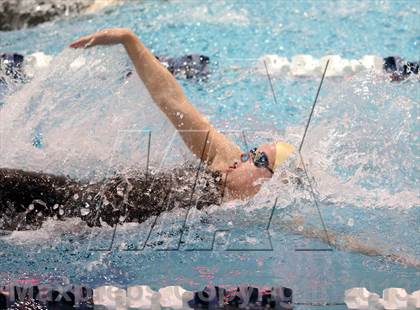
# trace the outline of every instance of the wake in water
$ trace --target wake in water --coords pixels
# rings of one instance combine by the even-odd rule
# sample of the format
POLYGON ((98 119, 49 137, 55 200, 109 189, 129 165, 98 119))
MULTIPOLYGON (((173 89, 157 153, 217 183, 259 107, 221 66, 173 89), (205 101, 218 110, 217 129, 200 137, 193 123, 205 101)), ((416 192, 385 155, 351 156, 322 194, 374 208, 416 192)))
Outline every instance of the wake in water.
MULTIPOLYGON (((48 217, 68 215, 87 219, 94 226, 101 219, 95 207, 91 208, 90 199, 98 203, 102 189, 107 187, 112 197, 105 199, 118 205, 130 191, 125 191, 133 182, 128 171, 134 167, 147 167, 147 133, 152 132, 150 165, 167 170, 192 158, 170 124, 153 103, 142 83, 134 76, 127 80, 123 78, 131 69, 119 48, 87 51, 82 53, 66 50, 54 58, 48 70, 40 73, 28 84, 7 99, 0 111, 1 127, 1 144, 0 167, 64 175, 71 178, 56 179, 62 199, 70 203, 70 208, 62 208, 65 202, 51 203, 41 199, 23 202, 36 228, 43 222, 37 220, 38 212, 45 212, 39 218, 44 220, 48 217), (72 209, 74 201, 84 202, 82 208, 72 209), (113 180, 108 185, 101 183, 106 178, 113 180), (123 178, 111 178, 117 171, 123 178)), ((350 236, 363 240, 376 237, 379 241, 387 237, 390 247, 398 244, 402 251, 418 257, 418 246, 402 235, 408 233, 414 236, 418 233, 401 226, 390 229, 388 223, 400 223, 402 210, 419 206, 417 186, 418 174, 415 164, 417 156, 417 127, 415 117, 417 111, 415 83, 393 85, 370 74, 362 74, 339 85, 327 83, 324 91, 328 95, 320 100, 303 152, 322 207, 322 213, 330 231, 339 232, 338 236, 350 236), (371 224, 376 220, 376 231, 372 231, 371 224), (373 212, 366 210, 373 207, 382 208, 373 212)), ((308 191, 289 179, 299 164, 291 160, 269 181, 265 183, 259 193, 245 205, 246 210, 264 209, 277 198, 283 214, 286 209, 289 218, 281 223, 295 233, 321 238, 322 229, 308 191), (311 234, 314 227, 319 233, 311 234)), ((110 208, 105 210, 104 221, 109 224, 116 224, 130 219, 145 220, 142 214, 131 214, 110 208)), ((301 128, 288 128, 288 138, 298 144, 302 133, 301 128)), ((26 228, 27 222, 8 221, 10 229, 26 228)), ((232 205, 235 217, 244 206, 242 201, 232 205)), ((162 205, 158 209, 148 210, 145 214, 154 215, 167 209, 162 205)), ((144 198, 143 186, 130 192, 144 198)), ((167 187, 156 188, 160 194, 167 194, 167 187)), ((216 217, 230 208, 217 208, 216 217)), ((209 200, 208 206, 218 199, 217 195, 209 200)), ((191 189, 192 183, 185 183, 185 189, 191 189)), ((158 201, 165 200, 158 195, 158 201)))

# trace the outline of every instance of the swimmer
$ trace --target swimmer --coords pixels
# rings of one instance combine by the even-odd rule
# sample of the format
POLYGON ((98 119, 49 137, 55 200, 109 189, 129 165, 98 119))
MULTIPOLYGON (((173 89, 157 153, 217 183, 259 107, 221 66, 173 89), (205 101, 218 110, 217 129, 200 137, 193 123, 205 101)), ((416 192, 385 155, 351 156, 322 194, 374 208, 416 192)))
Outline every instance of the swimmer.
MULTIPOLYGON (((135 171, 130 175, 117 176, 95 183, 76 181, 67 177, 8 169, 0 169, 0 229, 31 229, 39 227, 45 217, 53 217, 60 218, 76 216, 85 220, 90 225, 101 225, 102 221, 112 225, 124 222, 143 222, 148 218, 175 207, 190 207, 192 204, 198 208, 216 204, 233 199, 246 199, 255 195, 260 189, 263 182, 272 178, 275 171, 294 151, 294 147, 284 142, 275 142, 263 144, 243 153, 237 145, 211 125, 209 121, 191 104, 174 77, 143 44, 133 32, 127 29, 107 29, 81 38, 70 44, 71 48, 89 48, 100 45, 122 44, 130 57, 140 78, 144 83, 155 103, 168 118, 179 132, 186 145, 204 166, 185 166, 174 169, 169 173, 149 171, 135 171)), ((361 243, 345 238, 344 248, 372 255, 380 255, 383 251, 363 248, 361 243)), ((320 238, 321 233, 314 230, 307 230, 304 235, 320 238)), ((332 245, 339 247, 333 234, 329 233, 332 245)))
POLYGON ((128 29, 119 28, 103 30, 81 38, 70 44, 70 48, 89 48, 100 45, 111 45, 120 44, 124 46, 139 76, 144 83, 155 103, 168 118, 179 132, 183 140, 192 153, 200 159, 213 171, 220 173, 226 181, 227 197, 243 199, 255 195, 261 186, 259 181, 269 179, 273 176, 275 169, 294 151, 294 147, 284 142, 268 143, 257 147, 246 153, 242 153, 238 145, 214 128, 206 118, 191 103, 176 80, 146 47, 134 33, 128 29), (182 119, 179 115, 183 115, 182 119))
POLYGON ((46 217, 55 217, 59 218, 76 216, 86 220, 91 225, 100 225, 101 220, 113 225, 122 221, 142 221, 174 206, 189 207, 192 203, 198 208, 228 200, 249 198, 258 192, 263 181, 271 178, 275 170, 294 151, 294 147, 284 142, 268 143, 254 148, 245 153, 232 141, 213 127, 210 123, 190 102, 174 77, 129 29, 108 29, 81 38, 70 44, 71 48, 85 48, 100 45, 123 44, 137 71, 156 104, 179 132, 183 140, 192 153, 200 160, 201 166, 196 167, 186 166, 164 173, 151 171, 147 181, 147 171, 137 171, 129 176, 118 176, 93 184, 76 181, 67 177, 9 169, 0 169, 0 209, 2 216, 0 220, 0 229, 12 230, 19 229, 32 229, 40 226, 46 217), (164 202, 171 199, 171 203, 164 202))
POLYGON ((384 63, 383 68, 385 72, 389 74, 392 81, 399 81, 403 80, 407 78, 412 74, 417 76, 419 72, 420 62, 408 62, 397 56, 390 56, 385 58, 384 59, 384 63))

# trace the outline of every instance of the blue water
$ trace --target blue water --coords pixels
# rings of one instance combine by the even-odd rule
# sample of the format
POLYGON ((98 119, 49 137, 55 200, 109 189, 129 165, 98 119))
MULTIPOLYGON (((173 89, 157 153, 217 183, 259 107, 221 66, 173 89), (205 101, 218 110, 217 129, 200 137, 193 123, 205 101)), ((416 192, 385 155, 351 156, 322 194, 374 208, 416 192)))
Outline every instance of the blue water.
MULTIPOLYGON (((257 143, 262 136, 257 131, 274 132, 275 136, 298 142, 307 119, 319 80, 273 77, 278 104, 274 103, 266 76, 252 71, 259 57, 269 53, 289 57, 299 54, 308 54, 318 58, 330 54, 355 59, 371 54, 382 56, 399 55, 410 60, 419 60, 419 7, 412 1, 200 1, 127 1, 102 13, 71 18, 44 24, 34 28, 0 33, 0 50, 27 54, 40 51, 56 56, 56 67, 45 73, 45 79, 6 102, 1 110, 15 111, 12 104, 24 106, 23 121, 9 119, 1 124, 27 128, 30 134, 21 136, 32 146, 34 140, 42 153, 44 147, 48 161, 18 145, 13 151, 25 155, 0 157, 0 164, 28 167, 83 176, 95 174, 104 167, 99 163, 95 166, 85 159, 87 151, 76 139, 69 142, 74 150, 67 161, 60 157, 66 152, 57 148, 48 154, 50 144, 60 145, 57 137, 71 136, 73 127, 82 125, 105 139, 110 132, 99 121, 111 115, 130 125, 140 118, 142 129, 152 125, 138 114, 129 115, 137 100, 134 83, 121 87, 121 78, 111 75, 124 71, 128 60, 119 49, 100 49, 85 53, 86 60, 100 59, 109 74, 102 74, 100 65, 84 68, 80 74, 71 74, 65 69, 84 52, 62 51, 74 38, 105 27, 128 27, 133 29, 155 54, 175 56, 196 52, 210 56, 212 73, 207 81, 179 80, 191 101, 221 130, 246 131, 249 141, 257 143)), ((381 256, 371 257, 355 252, 334 249, 330 252, 296 252, 296 248, 329 248, 317 238, 308 238, 284 226, 285 219, 303 216, 308 227, 323 228, 309 192, 297 193, 292 189, 283 190, 270 183, 269 188, 279 190, 283 208, 276 208, 270 227, 271 249, 266 228, 272 204, 255 212, 241 205, 228 212, 209 216, 209 227, 195 223, 198 236, 185 239, 180 251, 158 251, 176 246, 179 235, 179 218, 173 215, 166 219, 171 225, 162 224, 155 230, 144 251, 124 251, 143 244, 148 225, 135 228, 125 227, 119 228, 111 251, 92 251, 99 248, 106 249, 110 244, 112 230, 108 228, 90 230, 76 223, 76 231, 59 230, 60 224, 52 223, 31 241, 32 235, 16 234, 0 240, 0 280, 26 276, 48 281, 82 282, 91 285, 115 284, 119 285, 148 284, 155 288, 173 284, 196 290, 207 284, 277 286, 281 285, 293 287, 298 302, 342 302, 345 289, 361 285, 379 293, 386 287, 404 287, 409 292, 419 288, 419 269, 390 261, 381 256), (214 251, 187 251, 199 239, 200 246, 209 249, 215 228, 231 230, 231 237, 217 236, 214 251), (172 227, 175 232, 168 236, 167 227, 172 227)), ((369 73, 362 73, 350 79, 326 79, 303 155, 308 160, 326 226, 337 233, 355 237, 367 244, 382 247, 385 253, 398 253, 420 259, 419 230, 420 209, 418 195, 418 103, 420 99, 418 81, 410 80, 403 83, 393 83, 369 73)), ((125 155, 123 166, 135 165, 135 160, 125 155)), ((264 204, 264 198, 258 197, 251 207, 264 204)), ((89 150, 89 159, 102 155, 89 150)), ((157 114, 151 114, 151 122, 161 120, 157 114)), ((238 133, 231 133, 231 137, 241 143, 238 133)), ((271 203, 275 194, 267 195, 271 203)))

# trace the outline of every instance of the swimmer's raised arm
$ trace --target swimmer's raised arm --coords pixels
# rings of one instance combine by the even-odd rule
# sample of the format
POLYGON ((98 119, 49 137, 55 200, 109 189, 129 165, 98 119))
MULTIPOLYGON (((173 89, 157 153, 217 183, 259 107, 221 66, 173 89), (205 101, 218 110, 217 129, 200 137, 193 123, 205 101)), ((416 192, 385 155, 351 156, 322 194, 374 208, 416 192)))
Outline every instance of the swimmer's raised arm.
POLYGON ((130 29, 119 28, 117 29, 107 29, 81 38, 71 43, 70 47, 75 48, 83 48, 92 47, 96 45, 104 45, 123 44, 136 69, 137 73, 144 83, 157 105, 166 115, 175 127, 180 133, 183 140, 192 152, 197 156, 210 164, 211 167, 220 170, 225 170, 231 164, 240 157, 240 148, 225 136, 216 130, 209 122, 189 101, 185 95, 181 87, 172 75, 155 57, 143 44, 140 40, 130 29), (204 149, 204 143, 207 139, 207 145, 204 149))

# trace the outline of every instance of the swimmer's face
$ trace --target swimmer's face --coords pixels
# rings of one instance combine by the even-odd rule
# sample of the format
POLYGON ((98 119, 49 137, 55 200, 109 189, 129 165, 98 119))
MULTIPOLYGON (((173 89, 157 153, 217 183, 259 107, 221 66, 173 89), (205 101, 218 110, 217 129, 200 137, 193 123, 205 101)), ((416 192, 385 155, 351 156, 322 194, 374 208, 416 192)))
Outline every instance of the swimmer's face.
MULTIPOLYGON (((236 165, 229 168, 227 179, 227 185, 231 192, 236 196, 243 197, 256 194, 259 190, 263 181, 271 178, 272 174, 269 169, 262 167, 257 167, 253 161, 252 156, 248 156, 248 160, 243 162, 239 159, 236 165)), ((256 151, 263 152, 267 155, 269 164, 268 166, 272 171, 274 163, 276 148, 274 143, 260 145, 256 151)))

